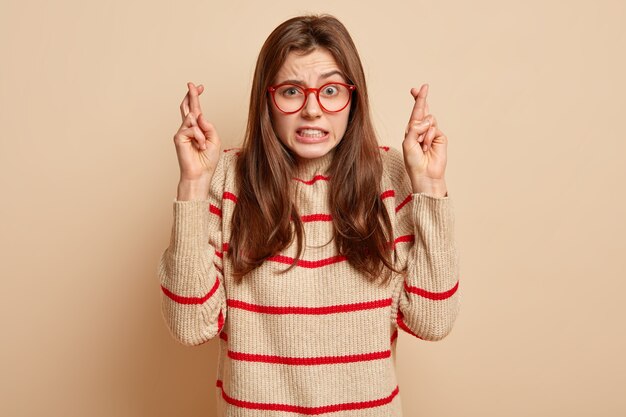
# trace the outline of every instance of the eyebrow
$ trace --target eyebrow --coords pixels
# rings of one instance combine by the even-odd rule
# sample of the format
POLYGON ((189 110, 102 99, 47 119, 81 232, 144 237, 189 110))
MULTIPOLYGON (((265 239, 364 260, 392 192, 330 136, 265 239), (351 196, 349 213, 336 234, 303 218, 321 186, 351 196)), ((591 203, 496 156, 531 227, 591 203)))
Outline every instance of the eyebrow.
MULTIPOLYGON (((321 74, 320 79, 326 79, 334 75, 340 75, 344 80, 345 82, 346 78, 342 72, 338 70, 334 70, 323 74, 321 74)), ((294 84, 304 85, 306 83, 302 80, 293 79, 289 79, 283 81, 277 84, 291 83, 294 84)))

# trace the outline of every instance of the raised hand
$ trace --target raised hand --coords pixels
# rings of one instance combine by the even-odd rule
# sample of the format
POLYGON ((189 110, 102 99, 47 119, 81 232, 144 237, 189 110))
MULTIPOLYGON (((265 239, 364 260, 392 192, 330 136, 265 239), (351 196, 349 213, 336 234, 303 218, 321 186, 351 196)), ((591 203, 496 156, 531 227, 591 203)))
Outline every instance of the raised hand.
POLYGON ((202 85, 197 87, 191 82, 187 84, 188 91, 180 105, 182 124, 174 136, 174 140, 180 169, 180 177, 178 199, 199 199, 206 198, 212 177, 220 157, 221 142, 215 128, 203 116, 198 96, 205 90, 202 85))
POLYGON ((443 196, 447 193, 445 182, 445 171, 447 160, 447 147, 448 139, 438 127, 436 118, 429 113, 427 100, 428 85, 424 84, 418 89, 412 88, 411 93, 415 101, 402 145, 406 170, 411 180, 415 192, 427 192, 443 196))

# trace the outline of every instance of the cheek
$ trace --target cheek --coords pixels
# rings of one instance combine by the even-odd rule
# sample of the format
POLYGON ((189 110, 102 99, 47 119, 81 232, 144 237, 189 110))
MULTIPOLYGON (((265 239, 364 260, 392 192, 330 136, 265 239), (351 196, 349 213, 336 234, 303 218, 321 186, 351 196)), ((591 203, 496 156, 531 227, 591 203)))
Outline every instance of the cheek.
POLYGON ((343 137, 347 129, 349 114, 347 111, 345 115, 343 114, 336 119, 334 125, 336 134, 338 139, 344 138, 343 137))
POLYGON ((271 115, 272 123, 274 131, 277 136, 283 143, 289 140, 289 135, 292 130, 292 120, 287 116, 272 108, 271 115))

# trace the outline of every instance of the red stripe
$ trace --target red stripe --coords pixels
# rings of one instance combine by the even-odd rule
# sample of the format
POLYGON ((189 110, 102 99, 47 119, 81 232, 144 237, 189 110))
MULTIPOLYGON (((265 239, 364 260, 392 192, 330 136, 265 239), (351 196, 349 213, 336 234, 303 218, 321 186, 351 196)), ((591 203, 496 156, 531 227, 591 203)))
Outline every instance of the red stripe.
MULTIPOLYGON (((239 147, 236 147, 232 148, 224 149, 224 153, 225 153, 235 150, 239 150, 243 149, 239 147)), ((241 152, 237 152, 238 155, 241 152)))
POLYGON ((223 259, 223 252, 221 252, 217 250, 215 250, 215 252, 216 256, 217 256, 221 259, 223 259))
POLYGON ((381 149, 387 152, 387 150, 388 152, 390 148, 387 146, 379 146, 379 149, 381 149))
POLYGON ((223 327, 225 320, 224 316, 223 315, 222 310, 221 308, 219 313, 218 320, 218 333, 220 333, 223 327))
POLYGON ((358 402, 353 402, 327 405, 325 406, 309 407, 293 405, 272 403, 262 403, 239 400, 233 398, 227 395, 224 390, 222 380, 217 380, 216 386, 221 388, 223 399, 230 404, 243 408, 291 412, 309 415, 315 415, 340 411, 352 410, 369 408, 381 406, 390 403, 399 392, 399 388, 397 385, 389 396, 375 400, 358 402))
MULTIPOLYGON (((412 194, 409 194, 395 209, 396 213, 406 205, 406 204, 412 200, 412 194)), ((395 191, 393 190, 385 190, 380 196, 381 199, 389 198, 391 197, 395 197, 395 191)))
MULTIPOLYGON (((342 255, 339 255, 315 261, 303 260, 297 260, 297 266, 308 268, 317 268, 329 265, 347 260, 347 257, 342 255)), ((280 255, 276 255, 267 259, 267 260, 291 265, 294 261, 294 258, 286 256, 280 255)))
POLYGON ((219 279, 216 277, 215 283, 211 290, 203 297, 189 297, 178 295, 173 293, 162 285, 161 286, 163 292, 171 299, 181 304, 201 304, 208 300, 217 290, 219 286, 219 279))
POLYGON ((309 214, 311 215, 307 215, 301 216, 301 221, 307 223, 305 222, 326 221, 332 221, 332 215, 328 214, 309 214))
POLYGON ((229 243, 225 242, 224 244, 223 242, 222 248, 223 252, 228 252, 229 248, 229 243))
POLYGON ((210 213, 218 215, 220 217, 222 217, 222 213, 221 209, 217 207, 212 204, 211 203, 209 209, 210 213))
POLYGON ((395 191, 393 190, 385 190, 380 196, 381 199, 385 199, 387 198, 394 197, 395 195, 395 191))
POLYGON ((236 203, 237 201, 238 200, 236 195, 230 192, 226 191, 223 194, 222 198, 228 200, 230 200, 236 203))
POLYGON ((412 196, 410 193, 405 199, 405 200, 400 203, 395 209, 396 213, 409 202, 412 200, 412 196))
POLYGON ((404 284, 405 288, 409 293, 416 294, 422 297, 434 300, 443 300, 449 298, 454 294, 458 291, 459 281, 458 280, 454 287, 449 290, 442 292, 430 292, 418 287, 413 286, 409 286, 405 280, 404 284))
POLYGON ((319 315, 374 309, 391 306, 392 298, 349 304, 344 304, 316 307, 288 306, 268 306, 255 304, 233 299, 227 299, 227 306, 254 312, 270 314, 296 314, 319 315))
POLYGON ((414 242, 415 238, 415 236, 411 234, 412 235, 406 235, 400 236, 394 240, 394 245, 398 243, 409 242, 414 242))
POLYGON ((305 184, 310 185, 314 184, 315 182, 319 180, 328 181, 330 180, 330 177, 321 175, 316 175, 310 180, 304 180, 299 178, 295 178, 294 176, 293 180, 299 181, 305 184))
POLYGON ((398 333, 397 327, 392 334, 391 337, 390 343, 393 344, 393 342, 397 339, 398 333))
POLYGON ((403 315, 401 311, 399 310, 398 309, 397 322, 398 326, 403 330, 408 333, 422 340, 424 340, 424 339, 420 337, 411 330, 405 323, 403 319, 403 315))
POLYGON ((223 332, 222 331, 219 335, 221 340, 222 338, 224 341, 228 341, 228 337, 227 333, 223 332))
POLYGON ((277 364, 298 365, 313 365, 332 364, 356 362, 368 361, 388 358, 391 354, 391 350, 386 351, 340 356, 301 357, 288 357, 272 355, 253 354, 238 352, 228 351, 229 358, 236 360, 256 362, 261 362, 277 364))

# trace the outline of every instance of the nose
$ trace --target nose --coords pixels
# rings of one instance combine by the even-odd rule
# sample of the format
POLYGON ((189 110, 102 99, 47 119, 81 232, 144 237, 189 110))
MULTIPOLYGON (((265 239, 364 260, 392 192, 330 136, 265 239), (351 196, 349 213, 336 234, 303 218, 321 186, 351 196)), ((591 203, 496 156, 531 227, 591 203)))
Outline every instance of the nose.
POLYGON ((303 117, 308 118, 316 118, 321 116, 322 110, 320 106, 315 92, 310 92, 307 98, 304 108, 302 109, 302 113, 303 117))

